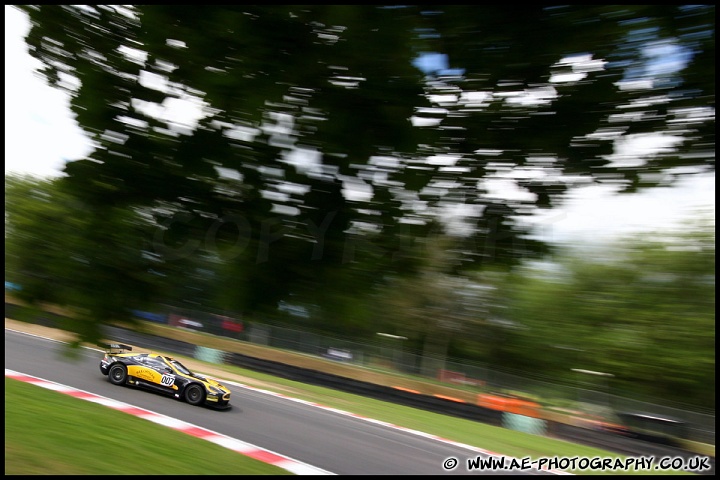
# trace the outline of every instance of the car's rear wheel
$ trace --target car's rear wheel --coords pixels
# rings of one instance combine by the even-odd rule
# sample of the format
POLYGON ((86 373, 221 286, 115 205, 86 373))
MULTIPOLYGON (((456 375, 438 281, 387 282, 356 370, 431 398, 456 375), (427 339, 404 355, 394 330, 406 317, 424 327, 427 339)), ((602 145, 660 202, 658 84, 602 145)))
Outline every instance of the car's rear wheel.
POLYGON ((121 364, 114 364, 110 369, 108 373, 108 380, 112 383, 116 385, 124 385, 127 380, 127 370, 125 366, 121 364))
POLYGON ((191 384, 186 388, 185 395, 185 399, 189 404, 194 405, 199 405, 203 403, 205 399, 205 391, 200 385, 196 384, 191 384))

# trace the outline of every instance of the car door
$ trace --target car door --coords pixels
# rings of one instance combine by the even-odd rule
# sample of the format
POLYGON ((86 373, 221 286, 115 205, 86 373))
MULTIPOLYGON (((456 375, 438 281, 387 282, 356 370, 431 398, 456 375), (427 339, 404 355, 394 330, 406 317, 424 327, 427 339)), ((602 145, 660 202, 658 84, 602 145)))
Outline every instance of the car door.
POLYGON ((132 364, 128 365, 128 374, 146 385, 162 390, 172 390, 175 382, 175 377, 167 365, 155 358, 145 355, 141 355, 133 358, 132 364))
POLYGON ((149 365, 151 365, 154 370, 158 372, 158 375, 155 380, 157 385, 162 388, 169 391, 175 391, 179 388, 176 383, 177 377, 176 372, 165 361, 162 357, 158 356, 159 357, 153 357, 149 359, 149 365))

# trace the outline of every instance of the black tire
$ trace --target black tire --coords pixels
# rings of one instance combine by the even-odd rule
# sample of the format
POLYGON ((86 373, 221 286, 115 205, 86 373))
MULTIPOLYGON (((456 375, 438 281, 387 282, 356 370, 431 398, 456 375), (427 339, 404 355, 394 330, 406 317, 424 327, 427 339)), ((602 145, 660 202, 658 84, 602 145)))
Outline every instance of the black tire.
POLYGON ((186 388, 184 396, 185 399, 188 404, 197 406, 202 404, 205 399, 205 392, 202 386, 198 384, 191 384, 186 388))
POLYGON ((123 385, 126 383, 128 375, 127 374, 127 368, 122 364, 117 363, 111 367, 108 373, 108 379, 112 384, 119 385, 123 385))

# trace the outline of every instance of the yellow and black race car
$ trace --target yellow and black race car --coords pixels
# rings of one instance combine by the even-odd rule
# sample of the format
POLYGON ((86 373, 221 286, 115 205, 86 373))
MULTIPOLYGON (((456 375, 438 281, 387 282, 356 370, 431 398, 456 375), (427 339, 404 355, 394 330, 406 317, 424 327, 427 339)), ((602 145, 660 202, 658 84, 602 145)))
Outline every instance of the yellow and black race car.
POLYGON ((192 405, 206 405, 218 408, 229 408, 230 390, 219 382, 193 372, 176 359, 162 355, 150 353, 130 353, 133 347, 126 345, 114 343, 105 346, 106 352, 100 363, 100 369, 103 375, 107 376, 109 381, 116 385, 128 385, 145 388, 170 395, 179 400, 183 400, 192 405))

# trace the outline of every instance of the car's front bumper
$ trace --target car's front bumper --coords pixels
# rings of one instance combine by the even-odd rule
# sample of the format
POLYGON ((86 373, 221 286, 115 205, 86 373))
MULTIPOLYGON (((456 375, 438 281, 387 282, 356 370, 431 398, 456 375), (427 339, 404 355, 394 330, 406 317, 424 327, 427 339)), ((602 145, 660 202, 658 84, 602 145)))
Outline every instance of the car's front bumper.
POLYGON ((205 402, 207 405, 212 406, 218 408, 224 408, 228 407, 230 398, 230 392, 226 393, 208 393, 206 397, 205 402))

